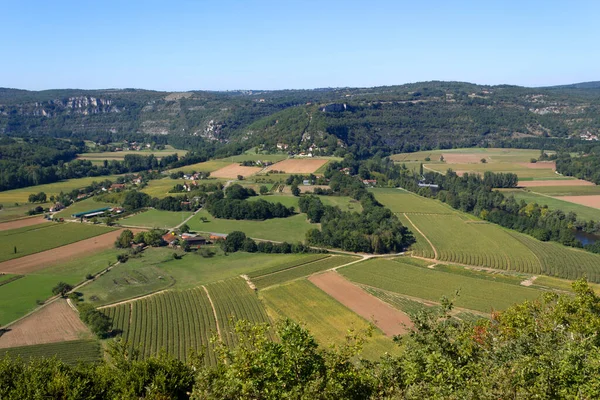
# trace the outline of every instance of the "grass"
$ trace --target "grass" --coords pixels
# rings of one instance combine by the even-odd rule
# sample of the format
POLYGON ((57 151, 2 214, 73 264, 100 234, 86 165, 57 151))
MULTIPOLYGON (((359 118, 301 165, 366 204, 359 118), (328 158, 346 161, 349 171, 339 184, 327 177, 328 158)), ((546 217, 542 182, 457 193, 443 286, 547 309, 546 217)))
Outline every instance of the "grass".
POLYGON ((338 270, 342 275, 355 282, 385 290, 418 298, 437 302, 444 296, 453 299, 456 306, 487 313, 494 309, 499 310, 505 309, 513 304, 538 298, 542 292, 538 290, 504 282, 497 282, 475 275, 461 274, 411 265, 396 261, 381 259, 373 259, 346 267, 338 270))
POLYGON ((100 201, 98 201, 93 197, 77 202, 73 203, 66 208, 55 214, 56 217, 70 218, 72 214, 83 212, 106 207, 114 207, 117 205, 109 203, 100 201))
POLYGON ((217 332, 216 323, 209 299, 202 288, 196 288, 185 291, 175 291, 171 290, 129 303, 101 310, 111 319, 113 327, 129 345, 129 351, 138 348, 142 357, 156 356, 162 351, 186 361, 195 351, 201 352, 204 348, 208 350, 203 357, 207 363, 214 364, 216 360, 210 338, 217 332))
POLYGON ((311 254, 298 259, 294 259, 287 263, 278 264, 272 267, 265 268, 246 274, 251 278, 257 278, 261 276, 270 274, 286 270, 292 268, 297 267, 304 264, 309 263, 330 257, 330 254, 311 254))
POLYGON ((600 220, 600 209, 598 209, 562 200, 523 190, 516 189, 514 190, 504 190, 502 191, 506 196, 513 195, 517 201, 523 200, 528 203, 536 203, 540 205, 547 205, 550 210, 560 210, 566 213, 572 212, 576 213, 579 219, 586 220, 593 220, 597 221, 600 220))
POLYGON ((293 242, 304 241, 307 231, 314 228, 318 228, 318 224, 310 224, 306 219, 306 215, 300 214, 285 218, 276 218, 263 221, 236 220, 218 219, 213 217, 205 210, 201 210, 197 215, 188 222, 188 224, 192 230, 200 232, 229 233, 233 231, 242 231, 249 237, 277 241, 284 241, 293 242), (208 222, 202 222, 199 218, 206 217, 208 222))
POLYGON ((546 196, 568 196, 591 195, 600 195, 600 186, 542 186, 540 187, 533 187, 529 189, 532 192, 548 195, 546 196))
POLYGON ((150 180, 147 185, 141 191, 153 197, 163 198, 171 195, 175 196, 180 194, 177 193, 173 194, 168 192, 177 184, 181 184, 186 183, 180 179, 173 179, 166 177, 166 178, 154 180, 150 180))
MULTIPOLYGON (((531 158, 538 158, 540 155, 540 150, 518 149, 494 148, 462 148, 460 149, 435 150, 396 154, 391 156, 391 159, 396 162, 411 161, 421 161, 426 162, 425 158, 429 157, 432 161, 439 160, 440 155, 448 153, 470 154, 481 155, 481 157, 489 157, 491 162, 529 162, 531 158)), ((549 154, 552 152, 546 152, 549 154)))
POLYGON ((186 173, 194 171, 199 172, 212 172, 229 165, 232 163, 230 160, 211 160, 209 161, 203 162, 173 169, 168 171, 169 173, 182 171, 186 173))
MULTIPOLYGON (((88 186, 93 182, 100 182, 107 179, 115 182, 117 176, 111 176, 87 177, 85 178, 71 179, 53 183, 34 186, 16 189, 0 192, 0 203, 5 205, 17 203, 27 203, 30 194, 36 194, 40 192, 45 192, 48 198, 52 195, 57 195, 61 192, 68 193, 75 189, 79 189, 88 186)), ((30 205, 30 208, 34 208, 37 204, 35 205, 30 205)))
POLYGON ((0 211, 0 222, 5 222, 24 218, 28 216, 27 214, 29 210, 35 208, 35 205, 29 203, 16 206, 12 203, 7 204, 5 203, 0 211))
POLYGON ((160 150, 151 150, 147 149, 149 150, 135 151, 104 152, 100 152, 82 153, 77 155, 77 158, 81 159, 90 160, 123 160, 127 154, 148 156, 152 154, 158 159, 168 155, 177 154, 181 157, 187 154, 187 150, 168 149, 160 150))
POLYGON ((243 154, 225 158, 220 161, 226 162, 232 163, 230 162, 254 161, 260 160, 263 161, 269 161, 274 163, 280 161, 284 160, 288 158, 287 154, 254 154, 251 152, 247 152, 243 154))
MULTIPOLYGON (((569 280, 551 277, 545 276, 539 276, 534 282, 533 286, 536 287, 548 288, 558 289, 564 291, 573 292, 573 281, 569 280)), ((588 285, 597 293, 595 294, 600 294, 600 284, 588 282, 588 285)))
MULTIPOLYGON (((442 173, 446 173, 449 168, 456 172, 464 172, 482 174, 487 171, 496 172, 513 173, 517 175, 520 180, 526 179, 535 180, 555 179, 561 176, 556 174, 552 168, 541 169, 533 168, 529 168, 526 166, 515 163, 489 163, 471 164, 467 163, 463 164, 450 164, 443 163, 439 164, 425 164, 424 168, 442 173)), ((568 178, 562 177, 564 179, 568 178)))
POLYGON ((256 287, 260 289, 290 281, 332 268, 349 263, 358 259, 357 257, 345 256, 334 256, 336 255, 320 260, 290 268, 253 279, 252 280, 256 287))
POLYGON ((45 223, 37 225, 4 231, 0 231, 0 262, 40 252, 62 246, 109 232, 114 229, 95 225, 72 223, 45 223), (14 248, 18 249, 15 254, 14 248))
MULTIPOLYGON (((528 247, 511 236, 508 231, 496 225, 479 221, 466 221, 461 218, 461 214, 456 213, 449 215, 433 215, 411 214, 410 219, 428 238, 436 249, 440 260, 455 263, 509 270, 531 274, 540 273, 540 262, 528 247)), ((424 256, 431 253, 415 250, 415 255, 424 256)))
POLYGON ((414 194, 405 190, 393 188, 375 188, 371 190, 378 201, 395 213, 420 213, 443 214, 450 214, 454 213, 451 207, 437 200, 428 199, 414 194))
POLYGON ((124 219, 119 221, 121 225, 133 226, 151 228, 170 229, 178 225, 194 213, 188 211, 182 212, 167 211, 161 210, 151 209, 146 211, 124 219))
POLYGON ((20 358, 26 362, 32 359, 49 358, 55 357, 64 362, 70 365, 75 365, 79 362, 98 362, 102 357, 101 347, 98 341, 94 340, 77 340, 71 341, 53 343, 0 349, 0 358, 7 354, 10 358, 20 358))
POLYGON ((415 252, 413 253, 422 257, 434 259, 435 255, 432 248, 424 237, 413 227, 412 223, 408 220, 404 214, 398 214, 398 217, 401 223, 405 226, 412 232, 416 242, 412 244, 408 250, 415 252))
MULTIPOLYGON (((306 280, 298 280, 287 284, 274 287, 260 292, 260 297, 265 303, 272 316, 276 319, 283 318, 289 318, 304 325, 322 346, 334 345, 343 345, 347 334, 350 329, 361 331, 367 329, 369 323, 365 320, 329 296, 306 280)), ((398 349, 391 339, 387 338, 379 330, 375 330, 373 335, 365 345, 362 354, 365 358, 378 359, 386 352, 395 353, 398 349)))

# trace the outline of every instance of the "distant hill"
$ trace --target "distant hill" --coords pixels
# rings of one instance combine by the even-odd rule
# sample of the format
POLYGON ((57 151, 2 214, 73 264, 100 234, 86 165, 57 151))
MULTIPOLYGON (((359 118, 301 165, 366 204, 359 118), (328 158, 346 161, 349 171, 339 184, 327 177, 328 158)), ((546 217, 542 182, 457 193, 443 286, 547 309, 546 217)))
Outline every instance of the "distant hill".
POLYGON ((33 91, 0 88, 0 134, 16 135, 48 135, 59 136, 78 135, 115 136, 135 133, 159 135, 167 134, 200 136, 213 141, 240 143, 247 147, 263 145, 273 149, 279 143, 287 144, 289 149, 305 150, 314 145, 327 153, 340 146, 353 146, 374 153, 379 149, 403 151, 434 147, 471 146, 501 139, 544 136, 557 137, 578 136, 585 132, 600 133, 600 81, 546 88, 529 88, 507 85, 489 86, 458 82, 433 81, 386 87, 264 91, 258 90, 224 92, 194 91, 173 93, 133 89, 82 90, 72 89, 33 91))

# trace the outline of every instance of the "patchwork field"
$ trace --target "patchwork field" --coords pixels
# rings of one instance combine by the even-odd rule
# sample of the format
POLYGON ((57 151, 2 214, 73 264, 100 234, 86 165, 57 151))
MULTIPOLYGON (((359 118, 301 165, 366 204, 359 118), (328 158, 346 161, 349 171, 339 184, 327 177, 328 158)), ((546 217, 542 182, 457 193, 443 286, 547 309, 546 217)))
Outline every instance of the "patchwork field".
POLYGON ((65 300, 61 299, 48 305, 10 326, 4 334, 0 336, 0 348, 34 345, 66 341, 80 339, 91 339, 92 335, 88 328, 79 318, 77 312, 70 307, 65 300))
POLYGON ((480 274, 469 274, 468 270, 460 274, 411 265, 395 260, 379 259, 373 259, 342 268, 338 272, 352 281, 389 291, 431 301, 437 302, 444 296, 452 299, 457 306, 482 312, 488 313, 493 310, 502 310, 515 303, 538 298, 543 293, 538 290, 521 286, 517 283, 513 284, 488 280, 480 274))
POLYGON ((186 211, 179 212, 151 209, 144 212, 119 220, 120 225, 152 228, 171 229, 184 221, 194 213, 186 211))
MULTIPOLYGON (((577 196, 555 197, 551 197, 533 192, 517 189, 512 189, 508 190, 501 190, 506 196, 513 195, 517 201, 523 200, 528 203, 534 202, 540 205, 547 205, 550 210, 561 210, 566 213, 575 212, 579 219, 588 220, 600 220, 600 210, 585 205, 577 204, 577 197, 589 197, 587 196, 577 196)), ((600 196, 591 196, 599 199, 600 199, 600 196)))
POLYGON ((238 220, 217 219, 213 217, 205 210, 201 210, 197 215, 188 222, 191 230, 200 232, 229 233, 233 231, 242 231, 247 235, 253 238, 263 239, 277 241, 286 241, 291 242, 304 241, 306 233, 308 230, 318 227, 318 225, 309 223, 306 218, 306 214, 299 214, 285 218, 275 218, 262 221, 238 220), (202 222, 200 218, 206 217, 207 222, 202 222))
POLYGON ((0 358, 6 355, 12 358, 16 358, 20 357, 24 360, 55 357, 64 362, 71 365, 75 365, 79 362, 94 362, 99 361, 102 357, 102 353, 100 343, 96 340, 77 340, 75 341, 59 342, 55 343, 20 347, 14 347, 0 350, 0 358))
POLYGON ((7 268, 1 262, 17 258, 51 249, 103 234, 114 230, 106 227, 85 224, 63 223, 44 223, 21 228, 2 231, 0 232, 0 272, 10 272, 4 270, 7 268))
MULTIPOLYGON (((297 280, 287 284, 278 286, 259 292, 259 297, 263 300, 273 319, 289 318, 304 325, 318 341, 323 346, 344 344, 349 329, 360 331, 366 330, 369 325, 367 321, 351 311, 306 280, 297 280)), ((380 331, 376 330, 363 349, 362 355, 367 358, 377 359, 386 352, 397 353, 398 349, 395 344, 380 331)))
POLYGON ((221 168, 211 173, 211 177, 222 178, 237 179, 238 176, 241 176, 245 178, 249 177, 261 171, 263 169, 259 167, 250 167, 242 166, 235 163, 221 168))
POLYGON ((307 174, 314 173, 320 168, 330 160, 323 159, 303 158, 301 159, 287 159, 272 165, 273 166, 268 167, 266 171, 281 171, 288 174, 307 174))
MULTIPOLYGON (((593 208, 598 209, 600 208, 600 195, 583 195, 579 196, 566 196, 556 197, 557 199, 593 208)), ((598 220, 598 217, 594 218, 594 219, 598 220)))

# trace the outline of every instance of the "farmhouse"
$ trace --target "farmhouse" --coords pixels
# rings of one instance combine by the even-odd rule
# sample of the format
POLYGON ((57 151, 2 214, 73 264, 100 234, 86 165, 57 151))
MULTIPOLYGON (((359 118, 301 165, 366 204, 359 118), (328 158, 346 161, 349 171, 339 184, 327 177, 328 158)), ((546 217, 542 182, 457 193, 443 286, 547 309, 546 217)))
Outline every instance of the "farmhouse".
POLYGON ((203 237, 198 235, 186 233, 185 233, 181 235, 181 238, 191 246, 198 246, 206 244, 206 238, 203 237))
POLYGON ((121 190, 125 188, 125 184, 121 184, 115 183, 110 186, 110 190, 121 190))
POLYGON ((173 232, 172 232, 162 236, 162 238, 169 246, 173 246, 174 244, 178 239, 177 235, 173 232))
POLYGON ((227 234, 215 233, 210 233, 209 238, 212 241, 224 240, 226 239, 228 235, 227 234))

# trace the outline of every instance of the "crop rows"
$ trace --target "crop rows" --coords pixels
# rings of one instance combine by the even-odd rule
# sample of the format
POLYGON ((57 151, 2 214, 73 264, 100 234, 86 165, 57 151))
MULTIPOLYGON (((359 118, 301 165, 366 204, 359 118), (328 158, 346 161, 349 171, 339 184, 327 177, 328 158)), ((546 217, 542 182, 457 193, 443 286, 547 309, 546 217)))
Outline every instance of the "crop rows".
POLYGON ((68 364, 75 365, 80 361, 87 362, 93 362, 98 361, 101 357, 100 345, 98 341, 94 340, 77 340, 71 341, 16 347, 4 349, 0 349, 0 358, 4 357, 5 354, 12 358, 20 357, 25 361, 31 358, 51 358, 56 356, 59 359, 68 364))
POLYGON ((207 362, 214 362, 215 357, 209 343, 210 338, 217 332, 213 311, 207 296, 202 287, 183 291, 166 291, 156 295, 139 300, 104 309, 105 313, 111 318, 114 330, 121 334, 123 338, 129 342, 131 349, 138 348, 144 357, 157 354, 162 350, 185 361, 190 355, 192 350, 199 351, 206 350, 205 358, 207 362))
POLYGON ((237 342, 235 331, 235 325, 238 320, 245 320, 254 323, 270 323, 269 317, 255 294, 248 286, 242 278, 233 278, 208 285, 207 289, 214 304, 220 328, 223 341, 229 345, 233 345, 237 342))
POLYGON ((398 217, 402 224, 408 228, 412 232, 416 242, 412 244, 409 250, 413 251, 413 254, 422 257, 434 259, 435 255, 432 248, 423 236, 417 231, 406 217, 402 214, 397 214, 398 217))
POLYGON ((358 259, 351 256, 332 256, 315 262, 314 262, 301 265, 297 267, 263 276, 252 280, 257 288, 262 289, 267 287, 303 277, 322 271, 349 263, 358 259))
POLYGON ((516 239, 528 247, 535 253, 541 264, 541 273, 551 276, 573 280, 578 279, 585 276, 591 282, 600 283, 600 255, 586 252, 582 250, 572 249, 556 243, 548 242, 542 242, 526 235, 514 232, 510 234, 516 239))
POLYGON ((265 275, 281 271, 319 260, 330 257, 330 255, 326 254, 315 254, 302 257, 304 258, 292 260, 288 262, 276 265, 272 267, 267 268, 255 271, 248 274, 249 278, 256 278, 265 275))
MULTIPOLYGON (((465 222, 457 215, 422 215, 412 214, 410 218, 413 222, 429 239, 436 248, 440 260, 455 263, 509 270, 532 274, 541 273, 541 264, 530 248, 522 243, 505 230, 493 224, 481 224, 465 222)), ((426 256, 427 252, 415 250, 415 255, 426 256)))

